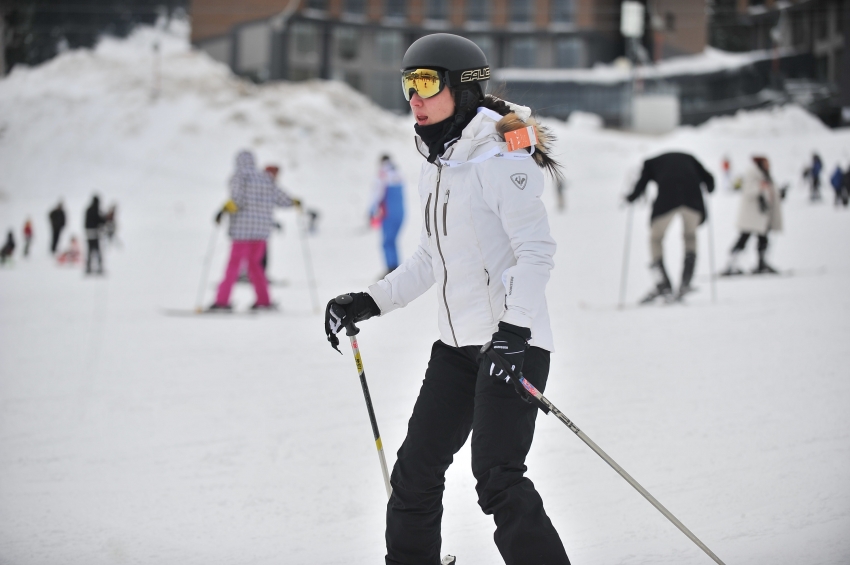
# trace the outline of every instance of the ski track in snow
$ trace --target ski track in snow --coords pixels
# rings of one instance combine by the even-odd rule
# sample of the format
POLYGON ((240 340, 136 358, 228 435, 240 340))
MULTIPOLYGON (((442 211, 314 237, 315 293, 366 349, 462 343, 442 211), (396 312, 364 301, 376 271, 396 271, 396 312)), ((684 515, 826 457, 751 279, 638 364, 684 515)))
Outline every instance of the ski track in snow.
MULTIPOLYGON (((410 255, 418 240, 415 179, 421 164, 409 119, 385 113, 340 83, 250 85, 232 78, 224 67, 187 47, 185 26, 167 30, 141 29, 125 40, 106 39, 95 49, 69 52, 35 69, 17 69, 0 83, 0 229, 19 233, 28 214, 36 226, 32 255, 0 271, 0 563, 12 565, 382 563, 385 494, 359 382, 345 339, 340 357, 324 341, 321 315, 314 314, 293 210, 277 213, 286 230, 270 240, 270 274, 290 283, 270 290, 284 312, 237 318, 163 316, 162 308, 193 308, 214 213, 226 197, 226 184, 237 149, 253 148, 260 164, 280 163, 282 184, 322 214, 319 232, 308 239, 322 302, 344 291, 362 290, 382 272, 378 234, 364 230, 368 194, 379 154, 390 151, 406 176, 407 219, 401 237, 402 255, 410 255), (48 256, 47 211, 64 196, 70 232, 80 236, 83 212, 94 189, 118 208, 120 244, 106 248, 106 278, 85 280, 79 269, 56 267, 48 256), (162 93, 151 97, 152 41, 162 43, 162 93)), ((819 150, 830 175, 838 159, 846 167, 850 133, 828 130, 796 107, 718 119, 656 138, 602 130, 592 116, 574 115, 569 122, 546 121, 559 138, 557 149, 569 180, 566 213, 557 212, 553 189, 543 195, 559 247, 547 294, 557 346, 547 396, 728 564, 799 563, 810 565, 850 563, 850 381, 847 377, 850 300, 850 211, 833 209, 827 181, 824 204, 811 205, 798 178, 812 149, 819 150), (771 237, 771 262, 802 275, 716 280, 717 303, 711 302, 708 229, 699 229, 698 290, 681 306, 616 309, 627 214, 619 201, 643 158, 671 148, 693 152, 717 177, 724 153, 738 172, 751 152, 770 156, 778 183, 792 183, 785 206, 786 232, 771 237)), ((703 564, 711 561, 558 421, 541 415, 528 467, 574 564, 703 564)), ((434 289, 402 311, 363 324, 359 342, 390 466, 402 439, 436 332, 434 289)), ((464 565, 501 563, 492 539, 493 521, 477 507, 467 445, 448 473, 442 546, 464 565)), ((627 298, 633 305, 648 288, 648 206, 638 203, 632 235, 627 298)), ((737 196, 720 188, 709 200, 717 270, 734 240, 737 196)), ((678 223, 665 241, 668 271, 678 281, 682 248, 678 223)), ((226 259, 226 236, 219 232, 211 272, 218 281, 226 259)), ((250 285, 236 285, 234 303, 244 308, 254 300, 250 285)))

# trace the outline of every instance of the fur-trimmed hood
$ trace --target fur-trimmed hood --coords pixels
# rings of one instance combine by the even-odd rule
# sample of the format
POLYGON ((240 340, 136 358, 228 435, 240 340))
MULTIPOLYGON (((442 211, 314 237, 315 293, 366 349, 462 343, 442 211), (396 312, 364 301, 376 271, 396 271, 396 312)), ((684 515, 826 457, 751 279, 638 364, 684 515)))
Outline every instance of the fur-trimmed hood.
MULTIPOLYGON (((545 170, 554 178, 562 178, 561 165, 550 156, 555 139, 549 129, 539 124, 533 116, 530 108, 505 101, 488 94, 477 110, 478 114, 464 129, 460 138, 449 146, 439 160, 444 165, 455 166, 465 162, 475 161, 482 158, 484 153, 493 153, 484 157, 525 158, 531 156, 539 167, 545 170), (504 136, 510 132, 531 126, 533 128, 538 142, 531 148, 520 149, 513 152, 508 152, 504 136), (500 146, 499 150, 486 150, 483 146, 492 141, 498 142, 500 146)), ((427 157, 429 149, 418 136, 416 140, 419 152, 427 157)))

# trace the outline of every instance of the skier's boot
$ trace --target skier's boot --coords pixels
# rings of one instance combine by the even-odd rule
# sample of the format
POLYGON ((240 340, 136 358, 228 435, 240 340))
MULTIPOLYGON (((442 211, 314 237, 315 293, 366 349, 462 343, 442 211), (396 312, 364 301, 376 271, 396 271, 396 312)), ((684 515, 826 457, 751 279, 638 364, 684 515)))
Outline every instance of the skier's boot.
POLYGON ((649 292, 640 302, 642 304, 649 304, 655 301, 656 298, 661 297, 667 302, 672 301, 673 295, 672 286, 665 270, 662 259, 657 261, 650 266, 651 271, 655 280, 656 285, 654 289, 649 292))
POLYGON ((730 276, 741 275, 745 273, 738 265, 738 261, 740 253, 740 250, 733 250, 730 254, 728 263, 726 269, 720 273, 722 277, 723 276, 730 276))
POLYGON ((229 304, 223 305, 214 303, 207 308, 207 312, 214 312, 229 313, 233 311, 233 307, 229 304))
POLYGON ((757 268, 752 272, 755 274, 776 274, 779 272, 765 261, 765 250, 759 250, 759 260, 757 268))
POLYGON ((680 287, 678 292, 677 299, 682 299, 687 294, 695 290, 695 288, 691 286, 691 282, 694 272, 695 267, 696 255, 694 252, 687 252, 684 260, 682 276, 680 287))

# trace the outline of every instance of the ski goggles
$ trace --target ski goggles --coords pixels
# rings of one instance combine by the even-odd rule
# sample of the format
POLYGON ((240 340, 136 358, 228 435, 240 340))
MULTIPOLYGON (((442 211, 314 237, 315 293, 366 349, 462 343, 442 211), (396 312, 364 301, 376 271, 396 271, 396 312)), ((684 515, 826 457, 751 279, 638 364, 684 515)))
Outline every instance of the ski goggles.
POLYGON ((402 72, 402 84, 404 95, 409 102, 413 92, 417 93, 421 98, 426 99, 435 96, 441 92, 446 85, 443 74, 439 70, 420 68, 409 69, 402 72))
POLYGON ((490 79, 490 67, 475 68, 455 71, 444 71, 427 68, 413 68, 402 71, 402 85, 405 98, 409 102, 413 92, 417 93, 421 98, 426 99, 438 95, 446 86, 453 87, 458 87, 471 82, 483 82, 490 79))

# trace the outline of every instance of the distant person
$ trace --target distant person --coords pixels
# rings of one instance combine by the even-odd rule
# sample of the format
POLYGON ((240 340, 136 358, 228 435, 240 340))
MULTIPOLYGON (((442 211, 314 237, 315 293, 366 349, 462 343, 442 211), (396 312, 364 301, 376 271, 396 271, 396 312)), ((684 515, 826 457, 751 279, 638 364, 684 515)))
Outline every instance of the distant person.
POLYGON ((561 177, 555 180, 556 193, 557 203, 557 208, 559 212, 563 212, 566 208, 566 198, 567 182, 565 178, 561 177))
POLYGON ((848 203, 850 203, 850 166, 844 171, 842 176, 843 184, 842 182, 841 200, 845 208, 848 207, 848 203))
POLYGON ((24 247, 23 252, 23 257, 28 257, 30 246, 33 236, 33 228, 31 219, 27 218, 24 225, 23 232, 24 247))
POLYGON ((676 216, 680 216, 683 223, 685 254, 681 281, 677 297, 680 298, 692 290, 691 283, 695 267, 697 246, 696 239, 696 228, 707 219, 702 193, 702 186, 710 193, 714 190, 714 180, 697 159, 686 153, 670 152, 645 161, 641 175, 631 194, 626 197, 627 203, 632 203, 643 194, 649 181, 654 181, 658 186, 657 196, 653 204, 650 225, 651 268, 655 281, 655 286, 640 303, 650 303, 660 296, 666 300, 674 298, 672 285, 665 269, 663 258, 663 239, 670 224, 676 216))
POLYGON ((84 224, 87 242, 86 274, 104 274, 102 251, 100 247, 100 232, 106 221, 106 217, 101 213, 99 197, 95 195, 86 211, 84 224), (96 269, 93 265, 96 257, 97 264, 96 269))
POLYGON ((66 218, 61 199, 56 207, 49 212, 49 219, 51 226, 51 245, 50 249, 52 254, 55 254, 61 234, 66 222, 66 218))
POLYGON ((834 205, 837 209, 846 199, 845 195, 846 191, 845 187, 846 183, 845 179, 846 175, 841 169, 837 164, 830 178, 830 182, 833 188, 835 194, 834 205))
MULTIPOLYGON (((246 262, 248 274, 256 293, 256 301, 252 308, 258 310, 272 310, 276 307, 271 303, 268 290, 268 283, 261 265, 261 260, 266 248, 266 241, 275 222, 273 216, 274 207, 300 206, 300 201, 291 197, 276 186, 268 173, 257 169, 253 154, 247 151, 241 151, 236 157, 236 169, 230 180, 231 199, 226 203, 223 212, 230 215, 229 234, 232 240, 231 252, 224 279, 219 286, 215 302, 210 306, 209 310, 233 310, 229 300, 232 288, 238 278, 241 265, 246 262)), ((216 216, 217 223, 221 220, 222 213, 216 216)))
POLYGON ((804 172, 804 178, 808 178, 810 186, 810 199, 812 202, 821 200, 820 187, 820 176, 823 169, 823 164, 819 155, 815 152, 812 156, 812 160, 811 164, 804 172))
POLYGON ((0 264, 4 264, 12 258, 15 248, 15 242, 13 232, 12 230, 9 230, 6 241, 2 248, 0 248, 0 264))
POLYGON ((734 191, 734 185, 732 177, 731 166, 731 162, 728 156, 724 156, 722 160, 721 165, 723 177, 723 182, 724 190, 728 192, 734 191))
POLYGON ((79 243, 76 237, 72 235, 70 239, 69 247, 58 255, 57 260, 60 265, 77 265, 81 260, 81 252, 79 243))
POLYGON ((390 156, 385 154, 381 157, 377 177, 374 184, 373 196, 369 211, 371 225, 380 224, 382 231, 382 243, 387 275, 399 266, 399 256, 397 246, 397 237, 404 220, 403 181, 397 169, 390 156))
POLYGON ((117 205, 113 204, 106 213, 104 219, 103 232, 106 237, 108 243, 118 242, 117 235, 117 205))
POLYGON ((731 250, 727 267, 721 274, 726 276, 743 274, 743 270, 738 265, 739 257, 752 233, 758 235, 758 266, 753 270, 753 274, 776 273, 778 271, 766 262, 766 254, 768 246, 768 232, 782 230, 782 221, 781 200, 770 173, 770 164, 765 156, 753 156, 751 165, 743 176, 738 218, 737 222, 740 236, 731 250))

